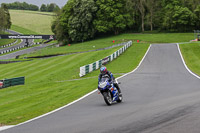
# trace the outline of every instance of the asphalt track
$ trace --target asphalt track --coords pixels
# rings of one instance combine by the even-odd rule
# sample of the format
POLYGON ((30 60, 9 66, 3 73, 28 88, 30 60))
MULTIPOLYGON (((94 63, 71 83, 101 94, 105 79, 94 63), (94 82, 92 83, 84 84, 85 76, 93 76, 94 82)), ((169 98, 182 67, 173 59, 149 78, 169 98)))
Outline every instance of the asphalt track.
POLYGON ((124 99, 123 103, 107 106, 104 102, 102 96, 97 94, 97 91, 82 100, 65 108, 41 118, 14 127, 3 131, 0 133, 200 133, 200 79, 188 72, 183 63, 176 44, 154 44, 150 49, 140 66, 137 70, 119 79, 122 84, 120 86, 122 89, 124 99))

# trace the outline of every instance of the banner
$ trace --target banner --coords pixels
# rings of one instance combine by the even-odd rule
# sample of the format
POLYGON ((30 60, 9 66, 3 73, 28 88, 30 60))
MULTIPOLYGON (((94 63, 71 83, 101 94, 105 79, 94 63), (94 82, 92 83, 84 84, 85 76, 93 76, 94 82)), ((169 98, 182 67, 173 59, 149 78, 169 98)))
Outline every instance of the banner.
POLYGON ((55 39, 55 35, 0 35, 0 39, 42 39, 49 40, 47 39, 51 40, 54 40, 55 39))
POLYGON ((109 61, 110 63, 110 59, 111 58, 107 57, 103 59, 102 60, 102 65, 104 65, 108 63, 109 61))

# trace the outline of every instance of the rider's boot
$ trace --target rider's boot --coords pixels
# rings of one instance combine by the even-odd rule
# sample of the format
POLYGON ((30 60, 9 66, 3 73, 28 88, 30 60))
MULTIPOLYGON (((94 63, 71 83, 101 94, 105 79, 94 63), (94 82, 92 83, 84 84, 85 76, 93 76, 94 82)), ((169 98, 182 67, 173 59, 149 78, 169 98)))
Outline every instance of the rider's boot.
POLYGON ((117 89, 119 93, 120 94, 121 94, 121 90, 116 82, 115 84, 114 84, 117 89))

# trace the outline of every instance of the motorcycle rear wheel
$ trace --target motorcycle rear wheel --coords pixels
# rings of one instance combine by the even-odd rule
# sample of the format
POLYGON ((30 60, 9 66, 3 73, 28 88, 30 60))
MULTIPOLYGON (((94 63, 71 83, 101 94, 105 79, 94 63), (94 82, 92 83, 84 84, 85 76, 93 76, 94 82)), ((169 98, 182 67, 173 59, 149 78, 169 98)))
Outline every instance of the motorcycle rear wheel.
POLYGON ((109 92, 104 92, 103 95, 105 102, 109 107, 112 103, 112 100, 111 93, 109 92))

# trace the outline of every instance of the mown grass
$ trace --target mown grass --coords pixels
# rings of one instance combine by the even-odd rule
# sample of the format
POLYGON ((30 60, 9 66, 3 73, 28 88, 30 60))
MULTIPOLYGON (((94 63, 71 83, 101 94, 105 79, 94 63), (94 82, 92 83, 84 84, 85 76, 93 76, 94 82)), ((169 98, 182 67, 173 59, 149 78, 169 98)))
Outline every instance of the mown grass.
POLYGON ((12 24, 11 26, 11 30, 18 32, 22 34, 26 34, 30 35, 31 34, 38 35, 38 33, 36 33, 36 32, 22 27, 15 25, 12 24))
MULTIPOLYGON (((97 71, 86 76, 87 77, 94 77, 89 79, 80 78, 83 80, 67 81, 70 80, 79 78, 79 67, 86 64, 91 63, 113 53, 120 48, 119 47, 107 50, 73 55, 57 57, 46 59, 37 60, 11 64, 0 65, 1 72, 0 79, 24 76, 26 77, 26 84, 23 86, 17 86, 4 89, 0 90, 0 124, 8 125, 9 124, 16 124, 32 118, 50 111, 66 104, 74 100, 95 89, 97 85, 97 77, 99 72, 97 71)), ((147 44, 134 44, 124 53, 117 59, 107 65, 108 68, 115 73, 121 72, 124 73, 133 70, 139 62, 147 49, 149 45, 147 44)))
POLYGON ((173 43, 184 42, 188 42, 193 39, 194 39, 194 37, 193 33, 164 33, 148 34, 140 34, 134 33, 132 34, 124 34, 117 36, 116 35, 116 39, 121 39, 132 40, 136 42, 138 39, 140 42, 151 43, 173 43))
POLYGON ((179 45, 181 49, 181 51, 183 55, 185 61, 190 70, 199 75, 200 75, 200 43, 190 43, 188 44, 181 44, 179 45))
MULTIPOLYGON (((53 16, 50 15, 54 13, 48 13, 47 15, 43 15, 45 14, 40 12, 34 11, 36 12, 32 11, 16 10, 9 10, 11 17, 11 21, 13 25, 26 29, 30 31, 33 31, 39 34, 53 34, 51 30, 51 23, 53 20, 53 16)), ((16 30, 17 29, 12 27, 11 29, 15 30, 19 32, 23 33, 23 31, 21 31, 21 29, 16 30)), ((25 32, 27 33, 26 30, 25 32)))

